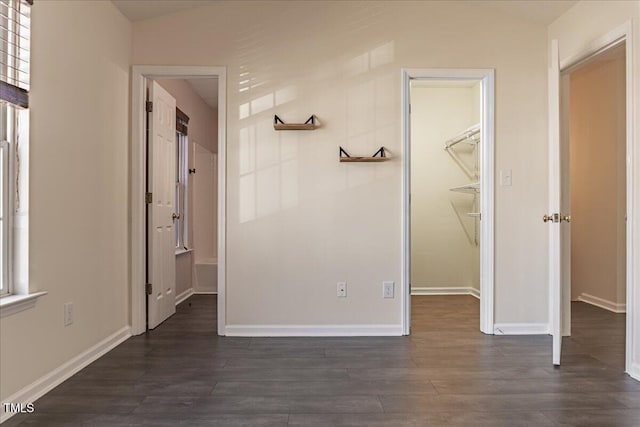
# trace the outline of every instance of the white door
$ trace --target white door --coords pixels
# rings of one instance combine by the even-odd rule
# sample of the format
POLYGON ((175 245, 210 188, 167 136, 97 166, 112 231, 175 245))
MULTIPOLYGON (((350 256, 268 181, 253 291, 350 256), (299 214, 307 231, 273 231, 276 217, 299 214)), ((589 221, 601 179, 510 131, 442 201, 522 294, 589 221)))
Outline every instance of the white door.
POLYGON ((567 192, 563 190, 563 183, 567 183, 566 178, 563 174, 568 174, 566 152, 561 144, 560 97, 560 74, 558 40, 553 40, 551 44, 551 65, 549 71, 549 213, 544 215, 543 220, 549 225, 549 273, 550 295, 550 325, 553 342, 552 360, 554 365, 560 365, 563 328, 563 320, 565 316, 563 304, 563 291, 565 287, 565 282, 570 279, 570 250, 569 245, 570 231, 568 209, 569 198, 567 192))
POLYGON ((148 250, 147 254, 148 270, 148 281, 153 289, 148 296, 148 328, 153 329, 175 312, 175 231, 174 227, 175 215, 176 146, 176 100, 155 82, 151 81, 149 87, 149 98, 152 102, 152 111, 149 115, 148 128, 149 141, 148 154, 148 190, 152 195, 152 200, 148 207, 148 250))

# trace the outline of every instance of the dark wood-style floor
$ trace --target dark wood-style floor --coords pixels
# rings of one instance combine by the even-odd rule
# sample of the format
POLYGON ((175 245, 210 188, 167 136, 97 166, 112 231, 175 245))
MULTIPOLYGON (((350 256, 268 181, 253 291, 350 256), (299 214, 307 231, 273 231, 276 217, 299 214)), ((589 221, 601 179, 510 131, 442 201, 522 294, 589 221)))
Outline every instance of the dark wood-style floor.
POLYGON ((149 334, 131 338, 36 402, 34 414, 15 416, 5 425, 82 426, 401 426, 448 425, 455 426, 549 426, 553 425, 640 426, 640 384, 623 374, 624 315, 617 315, 580 303, 574 304, 574 337, 565 340, 563 366, 555 369, 551 364, 551 339, 547 336, 487 336, 478 332, 478 302, 471 296, 413 298, 413 334, 408 337, 382 338, 228 338, 216 336, 215 296, 195 296, 178 307, 177 314, 149 334))

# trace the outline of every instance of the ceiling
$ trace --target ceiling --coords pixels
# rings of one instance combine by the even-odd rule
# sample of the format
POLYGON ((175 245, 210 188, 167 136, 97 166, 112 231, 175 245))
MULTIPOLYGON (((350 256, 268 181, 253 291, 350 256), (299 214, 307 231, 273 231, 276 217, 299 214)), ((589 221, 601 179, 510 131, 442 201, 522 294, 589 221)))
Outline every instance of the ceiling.
POLYGON ((211 0, 112 0, 115 6, 131 21, 138 21, 152 18, 177 12, 183 10, 201 6, 211 3, 211 0))
POLYGON ((218 78, 192 78, 190 79, 185 79, 186 81, 197 94, 211 107, 215 109, 218 105, 218 78))
MULTIPOLYGON (((484 1, 476 0, 464 0, 477 5, 481 5, 537 24, 546 25, 551 23, 576 3, 578 0, 488 0, 484 1)), ((132 21, 138 21, 206 5, 216 0, 112 0, 116 7, 128 18, 132 21)))

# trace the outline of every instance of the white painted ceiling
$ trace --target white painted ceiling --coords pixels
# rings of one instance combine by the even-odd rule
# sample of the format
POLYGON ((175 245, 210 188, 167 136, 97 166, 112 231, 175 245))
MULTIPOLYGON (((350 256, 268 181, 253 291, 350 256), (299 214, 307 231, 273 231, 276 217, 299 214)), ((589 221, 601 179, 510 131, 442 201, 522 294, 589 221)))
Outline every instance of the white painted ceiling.
POLYGON ((192 78, 190 79, 185 79, 186 81, 197 94, 210 106, 215 109, 218 105, 218 78, 192 78))
MULTIPOLYGON (((537 24, 548 25, 575 4, 578 0, 465 0, 476 5, 480 5, 518 17, 537 24)), ((217 0, 112 0, 118 9, 128 18, 132 21, 138 21, 206 5, 217 0)))
POLYGON ((112 0, 115 6, 131 21, 139 21, 173 13, 184 10, 205 5, 212 2, 210 0, 112 0))

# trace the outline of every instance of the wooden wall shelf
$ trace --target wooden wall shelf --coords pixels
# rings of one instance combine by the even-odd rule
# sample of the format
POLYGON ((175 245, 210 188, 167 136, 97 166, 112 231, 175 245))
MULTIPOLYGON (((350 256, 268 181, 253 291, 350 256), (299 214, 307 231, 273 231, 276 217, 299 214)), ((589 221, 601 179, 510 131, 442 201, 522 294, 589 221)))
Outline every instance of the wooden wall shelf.
POLYGON ((304 123, 284 123, 276 114, 274 117, 274 130, 313 130, 318 127, 315 119, 315 115, 310 116, 308 120, 304 123))
POLYGON ((386 152, 383 146, 377 152, 372 155, 374 156, 366 157, 355 157, 351 156, 341 147, 339 147, 340 162, 381 162, 386 161, 391 159, 386 156, 386 152))

